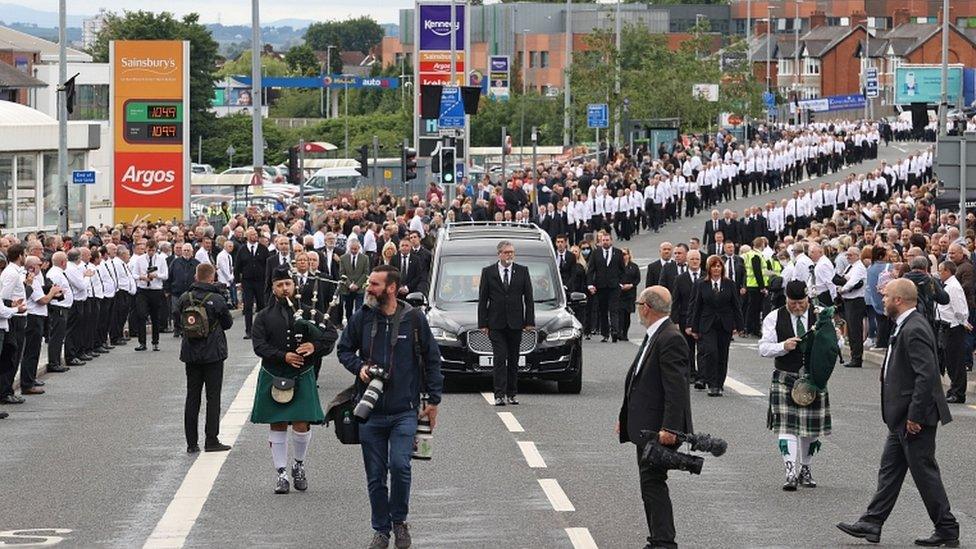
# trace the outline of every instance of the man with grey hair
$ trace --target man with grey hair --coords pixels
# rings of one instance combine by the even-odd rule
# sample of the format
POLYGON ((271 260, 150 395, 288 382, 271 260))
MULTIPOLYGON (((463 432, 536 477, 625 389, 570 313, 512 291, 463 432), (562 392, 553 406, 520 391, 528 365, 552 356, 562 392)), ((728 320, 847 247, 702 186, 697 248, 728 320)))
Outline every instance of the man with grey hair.
POLYGON ((45 291, 45 278, 41 270, 41 259, 35 256, 27 256, 24 266, 31 279, 30 286, 32 290, 26 301, 26 325, 23 352, 20 364, 22 394, 37 394, 45 392, 40 388, 45 384, 36 378, 37 370, 48 313, 48 304, 53 299, 61 295, 61 289, 56 285, 52 285, 45 291))
POLYGON ((669 319, 671 308, 671 293, 662 286, 652 286, 642 291, 636 303, 641 324, 646 328, 646 334, 625 379, 625 393, 615 430, 621 443, 631 442, 636 445, 642 498, 649 531, 648 547, 676 547, 672 506, 667 485, 667 471, 641 459, 645 446, 652 442, 675 449, 680 444, 674 433, 689 433, 693 431, 689 392, 688 347, 680 331, 669 319))
POLYGON ((79 248, 72 248, 66 255, 67 265, 64 271, 73 295, 73 302, 68 314, 67 319, 65 346, 65 360, 67 366, 82 366, 87 361, 92 360, 93 356, 84 354, 83 349, 83 328, 85 321, 86 302, 90 295, 90 285, 88 280, 94 273, 85 269, 81 262, 81 252, 79 248))
POLYGON ((837 288, 837 295, 843 299, 843 313, 847 325, 849 345, 851 350, 851 360, 845 363, 845 367, 858 368, 862 366, 863 349, 864 345, 865 295, 865 286, 867 275, 866 268, 861 260, 860 248, 853 246, 846 251, 847 265, 842 276, 846 282, 842 286, 837 288))
POLYGON ((60 373, 67 372, 70 368, 62 364, 61 357, 67 335, 67 320, 74 301, 74 296, 69 282, 65 274, 68 262, 67 256, 64 252, 58 251, 51 256, 51 266, 46 275, 49 282, 60 289, 61 295, 50 302, 48 308, 49 326, 47 372, 52 373, 60 373))

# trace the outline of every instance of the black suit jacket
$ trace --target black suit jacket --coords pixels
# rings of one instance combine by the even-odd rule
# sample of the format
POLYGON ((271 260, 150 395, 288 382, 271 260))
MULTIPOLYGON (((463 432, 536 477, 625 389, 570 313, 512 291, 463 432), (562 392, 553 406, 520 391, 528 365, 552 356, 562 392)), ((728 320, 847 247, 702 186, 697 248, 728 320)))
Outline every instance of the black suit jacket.
POLYGON ((498 263, 494 263, 482 269, 479 287, 478 314, 478 328, 518 330, 528 326, 534 326, 534 304, 531 281, 527 267, 517 264, 513 264, 508 288, 505 287, 498 269, 498 263))
POLYGON ((407 263, 408 271, 403 273, 402 264, 402 256, 398 252, 392 259, 391 264, 401 271, 401 284, 407 287, 408 292, 421 292, 427 295, 429 288, 429 278, 428 265, 422 257, 412 253, 408 259, 407 263))
POLYGON ((664 320, 649 342, 643 363, 637 368, 637 356, 627 374, 624 398, 619 414, 620 430, 619 437, 620 443, 631 442, 639 445, 648 441, 640 435, 642 430, 656 432, 664 429, 684 433, 693 433, 689 391, 689 351, 686 341, 676 326, 668 320, 664 320))
POLYGON ((660 284, 662 279, 662 275, 665 269, 668 265, 673 264, 673 261, 666 265, 660 258, 648 265, 645 280, 645 287, 649 287, 660 284))
MULTIPOLYGON (((737 289, 745 288, 745 280, 746 274, 744 261, 741 256, 735 255, 733 257, 734 281, 737 289)), ((726 264, 727 256, 723 255, 721 258, 724 266, 726 264)), ((733 278, 730 273, 726 272, 726 278, 733 278)))
MULTIPOLYGON (((270 294, 272 285, 272 276, 274 272, 280 264, 279 255, 279 251, 275 250, 270 252, 265 263, 265 275, 264 282, 266 294, 270 294)), ((289 256, 288 265, 290 266, 293 256, 289 256)))
POLYGON ((740 222, 734 218, 730 220, 723 218, 719 224, 725 238, 725 241, 738 243, 742 243, 740 231, 740 222))
POLYGON ((623 273, 623 255, 621 250, 615 247, 611 247, 611 258, 608 266, 604 257, 603 248, 598 247, 593 249, 588 260, 587 269, 588 284, 593 286, 598 289, 619 289, 620 279, 623 273))
POLYGON ((710 219, 705 222, 702 241, 702 245, 711 245, 714 241, 714 235, 717 230, 721 230, 721 226, 722 220, 718 220, 718 228, 716 229, 713 225, 713 220, 710 219))
POLYGON ((914 310, 906 319, 892 340, 888 353, 886 370, 882 370, 882 417, 891 432, 903 427, 908 419, 925 426, 935 426, 940 422, 944 425, 952 420, 941 382, 936 351, 936 341, 932 329, 922 314, 914 310))
POLYGON ((692 294, 686 325, 699 334, 715 329, 719 329, 730 333, 735 330, 743 330, 743 316, 740 304, 738 288, 728 278, 721 278, 719 293, 714 291, 711 280, 702 277, 698 282, 692 294))
POLYGON ((265 270, 269 252, 267 248, 259 243, 256 244, 255 254, 251 254, 247 242, 238 248, 234 260, 235 278, 243 282, 254 282, 263 284, 265 279, 265 270))
MULTIPOLYGON (((658 284, 667 288, 673 293, 673 288, 675 281, 679 275, 679 267, 676 261, 673 261, 665 266, 661 274, 660 279, 658 284)), ((686 273, 688 270, 688 266, 686 262, 683 267, 686 273)))
MULTIPOLYGON (((690 271, 686 271, 685 273, 677 276, 670 290, 672 294, 671 320, 679 326, 683 332, 688 325, 688 312, 690 308, 694 293, 697 289, 697 285, 693 283, 691 276, 690 271)), ((699 278, 703 275, 703 271, 699 271, 699 278)))
POLYGON ((556 252, 556 259, 563 285, 567 288, 572 289, 572 282, 576 269, 577 261, 575 255, 567 249, 564 253, 564 261, 560 260, 558 249, 556 252))

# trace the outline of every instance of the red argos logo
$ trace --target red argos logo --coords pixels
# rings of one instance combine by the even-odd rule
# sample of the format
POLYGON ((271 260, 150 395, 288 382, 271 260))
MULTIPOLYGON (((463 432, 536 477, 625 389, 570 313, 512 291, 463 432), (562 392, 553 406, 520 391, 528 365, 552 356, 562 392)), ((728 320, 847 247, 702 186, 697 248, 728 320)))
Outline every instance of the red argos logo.
POLYGON ((140 203, 135 205, 151 205, 161 207, 169 207, 182 204, 183 166, 183 153, 115 153, 115 172, 116 202, 118 206, 124 206, 126 202, 140 203))

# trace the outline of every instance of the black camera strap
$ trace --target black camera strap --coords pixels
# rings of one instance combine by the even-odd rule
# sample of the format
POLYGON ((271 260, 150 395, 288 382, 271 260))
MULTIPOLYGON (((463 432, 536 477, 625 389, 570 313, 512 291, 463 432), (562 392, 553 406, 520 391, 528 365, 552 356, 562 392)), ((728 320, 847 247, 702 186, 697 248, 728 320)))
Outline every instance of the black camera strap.
MULTIPOLYGON (((394 366, 394 352, 399 334, 399 326, 404 313, 404 304, 398 301, 396 310, 390 323, 390 338, 388 359, 389 363, 389 373, 391 376, 394 366)), ((375 345, 379 322, 382 315, 377 308, 375 317, 371 327, 370 336, 370 343, 369 358, 373 359, 373 350, 375 345)))

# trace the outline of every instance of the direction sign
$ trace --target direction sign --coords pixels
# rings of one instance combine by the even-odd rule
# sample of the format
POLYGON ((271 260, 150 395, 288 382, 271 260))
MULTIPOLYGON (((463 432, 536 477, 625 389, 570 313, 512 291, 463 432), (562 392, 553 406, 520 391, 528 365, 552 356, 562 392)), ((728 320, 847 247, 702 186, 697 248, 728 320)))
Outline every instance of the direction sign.
POLYGON ((464 107, 462 98, 460 88, 456 86, 444 86, 441 98, 440 115, 438 119, 438 129, 463 129, 465 126, 465 118, 464 107))
POLYGON ((878 68, 870 67, 865 69, 865 93, 867 97, 878 97, 879 93, 878 68))
POLYGON ((770 92, 763 92, 763 104, 770 108, 775 108, 775 95, 770 92))
POLYGON ((589 104, 587 107, 587 124, 589 128, 607 128, 608 126, 609 117, 608 104, 604 103, 602 104, 589 104))
POLYGON ((88 185, 95 184, 96 174, 95 170, 72 170, 72 184, 88 185))

